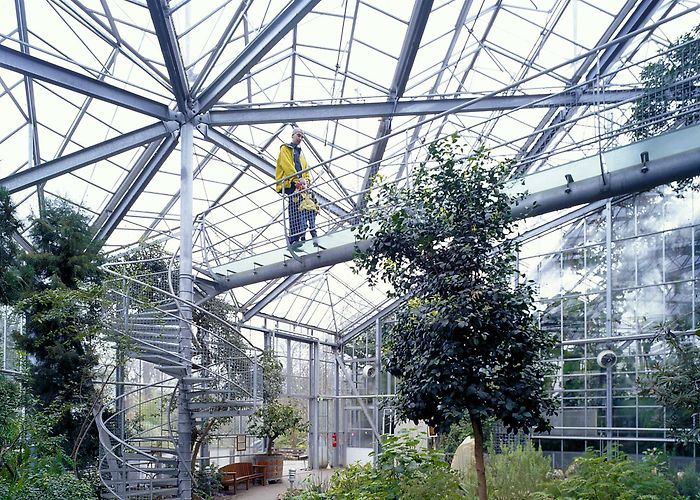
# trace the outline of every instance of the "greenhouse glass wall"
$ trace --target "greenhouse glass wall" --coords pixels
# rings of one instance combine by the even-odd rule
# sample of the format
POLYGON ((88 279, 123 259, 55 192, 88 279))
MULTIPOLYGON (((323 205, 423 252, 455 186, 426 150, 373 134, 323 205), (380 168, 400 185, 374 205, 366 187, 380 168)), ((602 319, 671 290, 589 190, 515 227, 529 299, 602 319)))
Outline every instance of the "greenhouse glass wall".
MULTIPOLYGON (((88 247, 99 248, 101 301, 99 328, 77 340, 99 359, 90 385, 100 396, 83 410, 96 423, 95 454, 104 491, 116 499, 134 495, 191 499, 194 470, 256 459, 270 441, 254 429, 252 416, 270 402, 264 370, 281 370, 282 385, 272 399, 295 408, 309 430, 280 436, 276 445, 314 469, 376 459, 381 437, 413 425, 399 420, 392 401, 398 383, 383 364, 383 340, 406 296, 394 297, 385 283, 372 284, 352 261, 373 240, 358 237, 357 225, 380 185, 412 186, 412 174, 429 160, 433 143, 457 136, 466 154, 484 148, 493 160, 509 164, 506 190, 520 199, 511 211, 517 222, 520 273, 537 284, 537 322, 556 337, 555 372, 546 382, 559 404, 551 433, 512 438, 495 427, 494 440, 533 439, 562 469, 587 448, 603 450, 612 442, 633 456, 657 446, 682 461, 696 458, 696 445, 679 444, 670 430, 668 410, 640 392, 638 380, 668 354, 668 338, 692 338, 698 325, 700 225, 700 4, 685 0, 416 1, 346 0, 127 0, 0 0, 0 183, 19 224, 4 213, 0 254, 14 266, 50 255, 38 229, 55 208, 80 214, 88 247), (295 219, 292 181, 303 163, 284 179, 284 156, 299 134, 318 213, 303 240, 295 219)), ((0 370, 8 377, 30 372, 39 365, 36 354, 18 354, 14 341, 28 333, 12 286, 6 286, 0 311, 0 370)), ((21 282, 59 295, 70 287, 51 275, 21 282)), ((426 447, 438 439, 420 422, 426 447)), ((685 425, 697 430, 695 415, 685 425)))

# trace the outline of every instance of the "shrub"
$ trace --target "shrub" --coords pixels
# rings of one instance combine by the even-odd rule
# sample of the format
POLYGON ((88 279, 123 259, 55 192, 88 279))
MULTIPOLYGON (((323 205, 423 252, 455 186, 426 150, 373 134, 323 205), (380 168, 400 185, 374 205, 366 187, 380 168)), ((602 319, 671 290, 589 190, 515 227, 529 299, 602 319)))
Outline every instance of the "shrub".
POLYGON ((684 470, 678 473, 675 480, 678 493, 686 497, 690 500, 700 500, 700 478, 698 475, 694 461, 690 461, 684 470))
POLYGON ((556 481, 549 484, 546 491, 555 498, 587 500, 630 500, 634 499, 661 500, 682 499, 677 493, 673 483, 663 475, 662 471, 656 469, 653 461, 636 462, 630 459, 623 453, 616 450, 610 455, 593 453, 590 449, 584 456, 576 459, 573 465, 573 474, 569 477, 562 481, 556 481))
MULTIPOLYGON (((550 460, 537 450, 531 442, 526 442, 525 444, 503 445, 499 454, 492 453, 488 455, 486 463, 486 472, 489 497, 495 500, 521 500, 533 498, 533 494, 543 489, 551 469, 550 460)), ((475 495, 477 491, 476 476, 474 471, 470 469, 465 479, 468 490, 475 495)), ((488 449, 496 449, 491 444, 488 449)))
POLYGON ((367 464, 352 464, 337 472, 331 477, 326 492, 321 488, 312 487, 286 496, 287 500, 323 500, 327 499, 340 500, 416 500, 428 498, 449 499, 468 498, 456 474, 451 470, 438 451, 418 448, 419 439, 403 434, 396 436, 385 436, 382 450, 377 457, 377 467, 367 464))
POLYGON ((80 480, 73 473, 65 472, 60 474, 42 473, 29 475, 10 485, 4 485, 0 490, 3 494, 0 498, 2 500, 64 500, 68 499, 75 500, 92 500, 97 498, 90 482, 80 480))

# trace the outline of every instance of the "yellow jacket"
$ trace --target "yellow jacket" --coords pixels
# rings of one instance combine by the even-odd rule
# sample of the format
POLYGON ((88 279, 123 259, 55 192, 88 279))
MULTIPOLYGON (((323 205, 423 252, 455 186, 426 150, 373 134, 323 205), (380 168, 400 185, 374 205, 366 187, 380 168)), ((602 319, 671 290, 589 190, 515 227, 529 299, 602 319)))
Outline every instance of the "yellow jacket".
MULTIPOLYGON (((294 163, 294 155, 293 148, 287 144, 282 144, 280 147, 280 151, 277 159, 276 168, 276 181, 296 173, 296 169, 294 163)), ((276 183, 276 188, 277 192, 282 192, 284 184, 285 189, 290 188, 295 178, 291 177, 284 181, 276 183)), ((300 153, 300 161, 302 169, 306 169, 308 165, 304 156, 303 153, 300 153)), ((302 173, 302 177, 310 181, 310 174, 308 170, 302 173)))

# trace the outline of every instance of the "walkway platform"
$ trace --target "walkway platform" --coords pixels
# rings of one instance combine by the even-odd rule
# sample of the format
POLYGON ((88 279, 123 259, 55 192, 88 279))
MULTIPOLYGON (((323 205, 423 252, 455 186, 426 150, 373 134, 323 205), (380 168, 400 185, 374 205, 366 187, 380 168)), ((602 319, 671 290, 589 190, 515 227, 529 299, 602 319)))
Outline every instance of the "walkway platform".
MULTIPOLYGON (((508 188, 512 194, 523 194, 524 198, 511 208, 514 218, 525 218, 648 189, 674 181, 700 175, 700 125, 695 125, 636 142, 526 176, 512 182, 508 188)), ((357 240, 352 229, 346 228, 320 237, 318 249, 308 241, 293 254, 288 248, 281 248, 237 260, 211 269, 214 282, 208 282, 203 285, 216 294, 238 287, 297 274, 351 260, 355 251, 369 248, 373 240, 357 240)))

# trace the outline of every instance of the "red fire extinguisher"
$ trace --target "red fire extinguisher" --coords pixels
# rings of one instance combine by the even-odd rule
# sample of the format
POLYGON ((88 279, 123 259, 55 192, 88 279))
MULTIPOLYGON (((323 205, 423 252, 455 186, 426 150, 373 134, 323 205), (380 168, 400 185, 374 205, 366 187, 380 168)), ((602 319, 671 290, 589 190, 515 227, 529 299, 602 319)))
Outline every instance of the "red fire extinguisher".
POLYGON ((337 437, 336 433, 332 433, 332 446, 333 448, 337 447, 337 437))

